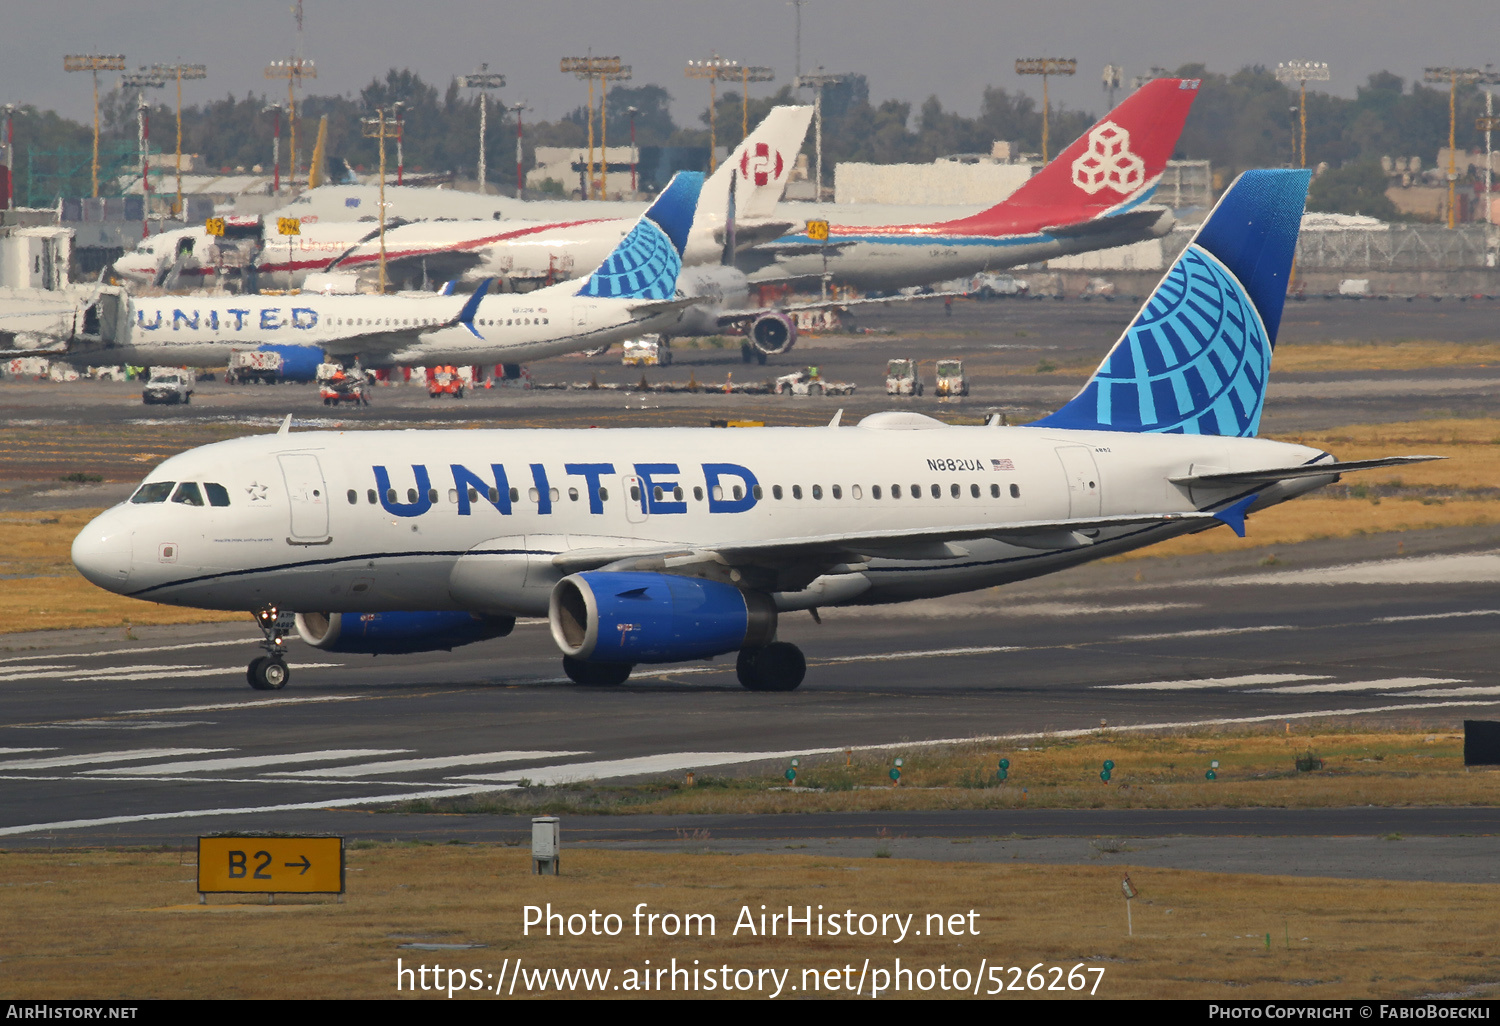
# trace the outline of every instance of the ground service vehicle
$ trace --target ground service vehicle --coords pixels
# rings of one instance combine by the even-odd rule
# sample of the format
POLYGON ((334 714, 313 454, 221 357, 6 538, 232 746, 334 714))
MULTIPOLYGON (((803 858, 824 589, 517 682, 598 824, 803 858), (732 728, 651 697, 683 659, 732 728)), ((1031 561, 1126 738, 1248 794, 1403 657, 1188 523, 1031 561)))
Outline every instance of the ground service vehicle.
POLYGON ((909 396, 921 396, 923 392, 923 385, 920 379, 917 361, 909 359, 894 359, 887 362, 886 391, 888 395, 909 396))
POLYGON ((147 384, 143 387, 142 398, 143 404, 186 404, 191 402, 193 377, 190 372, 175 368, 164 368, 152 367, 147 384))
POLYGON ((969 383, 965 374, 963 361, 954 359, 945 359, 937 361, 935 395, 940 398, 968 396, 969 392, 969 383))
POLYGON ((446 395, 461 400, 464 395, 464 383, 455 366, 444 365, 428 369, 428 389, 430 398, 436 399, 446 395))
POLYGON ((669 366, 672 361, 672 354, 669 343, 658 334, 648 334, 639 338, 625 341, 622 348, 622 365, 631 366, 669 366))

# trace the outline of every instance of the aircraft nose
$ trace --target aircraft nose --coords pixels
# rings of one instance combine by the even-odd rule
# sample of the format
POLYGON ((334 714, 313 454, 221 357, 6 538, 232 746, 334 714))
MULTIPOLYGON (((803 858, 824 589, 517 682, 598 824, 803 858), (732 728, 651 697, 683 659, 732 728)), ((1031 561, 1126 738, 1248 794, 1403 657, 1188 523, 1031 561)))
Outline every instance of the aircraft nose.
POLYGON ((131 531, 127 525, 105 513, 91 521, 75 539, 72 546, 71 557, 75 566, 86 579, 97 586, 113 592, 123 591, 131 569, 131 531))

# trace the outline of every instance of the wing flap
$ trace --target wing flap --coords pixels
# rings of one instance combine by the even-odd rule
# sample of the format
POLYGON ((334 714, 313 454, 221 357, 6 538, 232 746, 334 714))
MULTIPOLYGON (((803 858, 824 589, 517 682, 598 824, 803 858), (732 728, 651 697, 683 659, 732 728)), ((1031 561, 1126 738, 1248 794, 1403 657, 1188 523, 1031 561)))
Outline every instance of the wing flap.
POLYGON ((1355 461, 1309 464, 1293 467, 1269 468, 1262 470, 1189 475, 1171 478, 1171 483, 1190 486, 1230 486, 1266 483, 1299 478, 1333 476, 1341 473, 1401 466, 1449 458, 1432 455, 1410 455, 1355 461))

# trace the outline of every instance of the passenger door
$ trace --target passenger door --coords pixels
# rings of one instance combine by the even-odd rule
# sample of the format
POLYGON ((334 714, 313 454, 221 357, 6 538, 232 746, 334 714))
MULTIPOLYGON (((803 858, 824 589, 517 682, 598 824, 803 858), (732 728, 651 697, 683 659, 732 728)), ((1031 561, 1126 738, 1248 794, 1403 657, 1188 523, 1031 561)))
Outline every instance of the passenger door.
POLYGON ((1078 518, 1098 516, 1102 508, 1102 498, 1098 470, 1091 451, 1087 446, 1063 446, 1056 449, 1064 471, 1069 493, 1069 518, 1078 518))
POLYGON ((282 454, 278 457, 287 490, 290 513, 290 533, 286 541, 293 545, 322 545, 331 543, 329 528, 329 507, 326 486, 317 457, 309 453, 282 454))

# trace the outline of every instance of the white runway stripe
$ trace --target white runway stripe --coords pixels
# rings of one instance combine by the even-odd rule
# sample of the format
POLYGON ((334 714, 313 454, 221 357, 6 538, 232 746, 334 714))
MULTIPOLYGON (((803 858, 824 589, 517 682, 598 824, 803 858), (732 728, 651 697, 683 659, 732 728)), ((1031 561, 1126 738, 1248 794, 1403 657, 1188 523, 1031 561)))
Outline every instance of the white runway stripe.
POLYGON ((119 711, 114 715, 133 715, 251 709, 289 705, 358 700, 369 696, 357 695, 331 695, 329 696, 317 696, 253 700, 236 702, 204 704, 174 707, 137 709, 119 711))
POLYGON ((787 751, 751 752, 683 752, 543 767, 528 767, 499 774, 458 776, 450 779, 466 781, 512 782, 524 778, 534 785, 552 785, 603 778, 678 771, 767 760, 777 760, 800 756, 841 752, 843 748, 817 748, 787 751))
POLYGON ((99 753, 1 761, 0 769, 35 769, 77 765, 112 763, 208 754, 234 750, 227 748, 158 748, 99 753))
POLYGON ((87 669, 75 669, 71 675, 80 678, 93 678, 98 676, 127 673, 142 673, 150 671, 185 671, 205 668, 203 664, 151 664, 147 663, 102 667, 87 669))
POLYGON ((49 664, 41 664, 0 672, 0 681, 23 680, 47 671, 74 669, 74 663, 51 663, 49 664))
MULTIPOLYGON (((1383 690, 1402 688, 1420 688, 1432 685, 1468 683, 1462 680, 1415 677, 1407 677, 1351 682, 1341 682, 1305 685, 1261 690, 1255 693, 1272 694, 1304 694, 1383 690)), ((1425 697, 1426 691, 1411 694, 1405 697, 1425 697)))
POLYGON ((1096 689, 1129 690, 1184 690, 1233 687, 1262 684, 1272 684, 1302 680, 1325 680, 1325 676, 1300 674, 1256 674, 1239 676, 1152 682, 1096 686, 1096 689))
POLYGON ((503 751, 498 752, 446 757, 431 757, 401 760, 392 760, 357 765, 272 773, 267 776, 306 778, 349 778, 450 768, 459 766, 478 765, 578 756, 592 754, 586 751, 503 751))
POLYGON ((1490 686, 1476 686, 1456 688, 1439 688, 1415 692, 1383 693, 1382 697, 1434 697, 1457 698, 1471 696, 1479 697, 1500 695, 1500 687, 1490 686))
POLYGON ((1500 615, 1500 610, 1473 610, 1456 612, 1384 617, 1377 618, 1370 622, 1381 623, 1391 623, 1430 620, 1444 620, 1454 618, 1482 616, 1500 615))
POLYGON ((217 771, 296 763, 368 758, 374 756, 398 754, 410 750, 398 749, 352 749, 348 750, 332 750, 264 756, 248 756, 176 762, 156 763, 146 766, 82 771, 88 775, 139 776, 217 771))
POLYGON ((914 650, 816 659, 811 661, 822 664, 853 663, 875 661, 888 661, 919 658, 1003 653, 1024 650, 1021 646, 977 646, 930 650, 914 650))
POLYGON ((55 747, 0 747, 0 755, 18 754, 28 752, 47 751, 56 751, 55 747))
POLYGON ((244 675, 245 669, 238 667, 224 667, 220 668, 176 668, 166 671, 160 671, 102 674, 74 678, 74 682, 80 683, 97 682, 116 682, 146 680, 166 680, 220 676, 244 675))
POLYGON ((1183 638, 1214 637, 1241 634, 1285 631, 1302 629, 1294 625, 1265 625, 1252 627, 1201 629, 1173 632, 1126 635, 1120 636, 1117 641, 1163 640, 1183 638))

